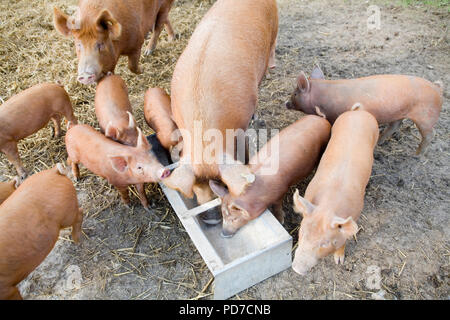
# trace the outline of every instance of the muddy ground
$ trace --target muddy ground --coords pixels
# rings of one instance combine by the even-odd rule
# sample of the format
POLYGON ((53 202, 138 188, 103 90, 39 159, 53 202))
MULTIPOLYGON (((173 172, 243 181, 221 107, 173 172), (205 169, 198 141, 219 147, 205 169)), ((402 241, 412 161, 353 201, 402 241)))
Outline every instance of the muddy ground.
MULTIPOLYGON (((332 79, 357 77, 375 74, 396 73, 415 75, 434 81, 440 80, 445 84, 444 104, 440 119, 435 128, 436 134, 426 156, 414 156, 421 135, 411 121, 404 121, 399 132, 388 141, 376 147, 373 172, 367 189, 363 214, 358 222, 360 229, 355 240, 349 241, 344 266, 336 266, 331 256, 324 259, 306 276, 300 276, 289 269, 238 294, 233 299, 450 299, 449 186, 449 139, 450 49, 448 28, 450 17, 448 1, 435 1, 440 5, 426 5, 413 1, 316 1, 278 0, 280 20, 277 54, 277 68, 262 82, 257 113, 258 127, 283 128, 303 115, 298 112, 285 110, 284 104, 294 87, 296 77, 302 69, 309 74, 315 63, 319 64, 327 77, 332 79), (381 25, 379 30, 369 30, 367 8, 374 4, 380 8, 381 25)), ((212 298, 211 274, 157 185, 147 187, 148 197, 154 202, 153 215, 145 213, 135 195, 131 211, 120 204, 117 193, 103 180, 82 169, 82 181, 75 184, 81 205, 85 211, 82 243, 77 246, 70 239, 69 230, 64 230, 50 255, 19 287, 25 299, 206 299, 212 298)), ((62 81, 71 96, 76 115, 84 122, 98 127, 93 109, 94 87, 85 87, 76 82, 76 61, 72 41, 61 37, 52 27, 51 8, 56 4, 68 11, 75 1, 52 1, 44 0, 29 2, 6 0, 0 3, 0 97, 4 100, 30 86, 45 81, 62 81)), ((141 58, 145 74, 137 76, 129 72, 123 58, 116 71, 125 78, 138 122, 147 134, 151 132, 143 120, 142 106, 144 91, 151 86, 160 86, 170 90, 169 82, 174 66, 196 25, 213 1, 177 0, 170 14, 173 25, 179 36, 175 43, 168 42, 165 30, 154 56, 141 58)), ((21 142, 20 151, 26 166, 31 172, 38 172, 66 158, 63 139, 52 139, 50 126, 21 142)), ((303 194, 310 177, 293 188, 284 203, 286 218, 285 229, 293 235, 295 245, 300 217, 292 211, 292 194, 295 187, 303 194)), ((0 180, 5 180, 16 174, 4 156, 0 154, 0 180)))

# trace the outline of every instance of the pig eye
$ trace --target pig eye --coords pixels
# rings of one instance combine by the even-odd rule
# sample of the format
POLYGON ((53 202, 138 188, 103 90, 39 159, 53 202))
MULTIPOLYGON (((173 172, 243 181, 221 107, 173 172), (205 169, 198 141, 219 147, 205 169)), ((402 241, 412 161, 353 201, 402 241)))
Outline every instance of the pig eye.
POLYGON ((105 47, 104 43, 100 42, 97 42, 95 46, 98 51, 100 51, 104 49, 105 47))

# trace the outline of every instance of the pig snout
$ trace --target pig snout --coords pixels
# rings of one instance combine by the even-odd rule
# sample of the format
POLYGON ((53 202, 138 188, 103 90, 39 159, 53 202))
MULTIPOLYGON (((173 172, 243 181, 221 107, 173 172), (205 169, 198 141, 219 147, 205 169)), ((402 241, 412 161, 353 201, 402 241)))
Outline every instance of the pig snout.
POLYGON ((235 233, 235 231, 231 231, 224 228, 223 227, 221 234, 222 237, 225 238, 229 238, 233 237, 233 236, 235 233))
POLYGON ((166 168, 161 168, 163 169, 158 170, 158 175, 160 179, 164 179, 170 176, 171 172, 171 170, 166 168))
POLYGON ((304 251, 299 247, 296 251, 295 254, 294 260, 292 264, 292 269, 297 273, 303 276, 307 274, 317 263, 317 259, 311 251, 311 253, 304 251))
POLYGON ((85 85, 89 85, 97 81, 97 77, 95 74, 91 73, 84 72, 84 73, 79 74, 77 80, 81 83, 85 85))
POLYGON ((104 74, 102 72, 102 68, 98 60, 89 56, 85 56, 80 59, 78 67, 78 75, 77 79, 81 84, 89 85, 94 83, 101 79, 104 74))
POLYGON ((287 109, 292 109, 292 104, 290 100, 289 100, 285 102, 285 105, 287 109))
POLYGON ((239 229, 235 228, 228 224, 227 223, 225 220, 223 220, 221 236, 224 238, 230 238, 234 236, 234 235, 238 230, 239 229))

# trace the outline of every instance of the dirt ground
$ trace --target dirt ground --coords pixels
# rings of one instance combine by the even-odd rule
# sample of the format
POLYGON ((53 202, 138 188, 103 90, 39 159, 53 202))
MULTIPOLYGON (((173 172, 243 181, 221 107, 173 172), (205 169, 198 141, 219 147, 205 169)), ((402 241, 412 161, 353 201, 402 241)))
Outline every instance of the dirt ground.
MULTIPOLYGON (((441 80, 445 87, 443 111, 435 128, 436 134, 425 156, 414 156, 421 135, 411 121, 404 121, 399 132, 375 149, 375 160, 356 239, 348 242, 344 266, 336 266, 331 256, 323 260, 306 276, 301 276, 289 269, 238 294, 233 299, 450 299, 449 186, 450 181, 449 126, 450 48, 449 37, 450 7, 446 1, 437 1, 442 5, 406 4, 412 1, 386 1, 278 0, 280 21, 277 51, 277 67, 261 84, 257 126, 282 129, 303 115, 299 112, 289 111, 283 106, 294 87, 296 77, 302 69, 308 74, 317 62, 329 79, 361 77, 374 74, 393 73, 416 75, 433 81, 441 80), (367 23, 369 4, 380 7, 380 30, 369 30, 367 23)), ((211 274, 157 185, 147 187, 147 195, 153 202, 153 215, 146 213, 134 195, 132 210, 127 209, 120 203, 118 195, 105 181, 82 169, 82 180, 75 184, 81 206, 85 212, 82 243, 76 246, 70 239, 69 230, 64 230, 50 255, 19 287, 24 299, 210 299, 212 295, 211 274)), ((95 88, 83 86, 76 82, 76 60, 72 41, 57 34, 52 25, 52 6, 57 5, 68 11, 75 1, 33 1, 5 0, 0 3, 0 97, 4 100, 30 86, 45 81, 62 81, 71 96, 76 115, 85 123, 97 126, 93 105, 95 88)), ((179 37, 174 44, 169 42, 165 30, 153 57, 141 57, 144 73, 138 76, 130 73, 123 57, 116 71, 127 83, 138 122, 147 134, 151 132, 144 122, 142 108, 144 93, 149 86, 160 86, 168 90, 173 68, 195 27, 213 1, 177 0, 169 16, 179 37)), ((63 139, 52 139, 50 125, 20 143, 20 151, 27 170, 37 172, 66 159, 63 139)), ((295 245, 300 218, 292 209, 292 193, 296 186, 303 195, 310 177, 291 189, 284 203, 286 218, 285 228, 292 234, 295 245)), ((13 168, 0 154, 0 180, 5 180, 15 175, 13 168)))

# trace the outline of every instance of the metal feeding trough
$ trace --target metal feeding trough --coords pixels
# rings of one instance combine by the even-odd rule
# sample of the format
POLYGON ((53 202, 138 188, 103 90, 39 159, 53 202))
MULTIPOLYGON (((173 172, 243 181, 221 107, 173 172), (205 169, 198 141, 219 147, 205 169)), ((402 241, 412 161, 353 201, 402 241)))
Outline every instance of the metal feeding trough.
MULTIPOLYGON (((160 183, 162 189, 167 198, 203 259, 214 277, 214 299, 226 299, 290 267, 292 263, 291 255, 292 245, 292 238, 271 213, 268 209, 259 217, 243 227, 231 238, 225 238, 221 236, 222 225, 220 224, 214 226, 205 224, 197 215, 208 210, 220 210, 220 199, 216 199, 199 206, 195 199, 186 199, 178 192, 160 183)), ((167 151, 159 152, 162 147, 155 148, 158 143, 155 135, 147 137, 154 147, 153 150, 163 165, 169 165, 167 151)))

